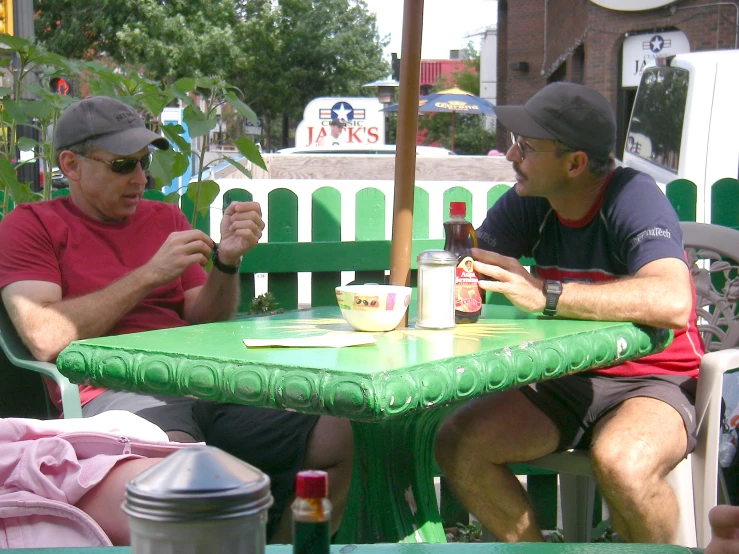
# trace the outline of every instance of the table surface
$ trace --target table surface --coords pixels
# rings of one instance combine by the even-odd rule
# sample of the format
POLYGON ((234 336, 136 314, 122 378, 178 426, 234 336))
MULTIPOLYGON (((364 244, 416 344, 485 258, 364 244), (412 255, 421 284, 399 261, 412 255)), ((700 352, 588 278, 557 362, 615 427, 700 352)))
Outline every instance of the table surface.
POLYGON ((56 361, 61 372, 76 383, 86 382, 109 388, 161 394, 191 395, 205 399, 336 415, 357 421, 376 421, 466 399, 581 370, 609 365, 665 347, 673 337, 669 331, 636 326, 630 323, 563 320, 524 313, 512 307, 484 305, 482 317, 476 324, 459 325, 449 330, 424 330, 411 327, 375 335, 376 345, 335 348, 245 348, 243 338, 270 339, 353 333, 336 307, 315 308, 262 317, 76 341, 62 352, 56 361))
MULTIPOLYGON (((500 543, 481 543, 469 544, 456 543, 452 544, 385 544, 363 545, 332 545, 330 554, 507 554, 692 554, 699 554, 702 550, 670 545, 624 544, 593 543, 589 544, 525 543, 512 544, 500 543)), ((3 551, 9 554, 130 554, 129 547, 109 547, 107 548, 29 549, 3 551)), ((287 545, 271 546, 266 547, 266 554, 292 554, 292 546, 287 545)))

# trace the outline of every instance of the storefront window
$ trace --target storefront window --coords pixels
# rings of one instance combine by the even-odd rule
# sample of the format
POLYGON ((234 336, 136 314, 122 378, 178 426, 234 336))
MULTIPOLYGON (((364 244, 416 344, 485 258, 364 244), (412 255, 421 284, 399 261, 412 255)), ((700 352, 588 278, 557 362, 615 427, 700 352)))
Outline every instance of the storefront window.
POLYGON ((688 72, 682 69, 667 67, 656 67, 645 70, 634 104, 631 120, 625 146, 626 151, 671 171, 677 173, 688 84, 688 72))

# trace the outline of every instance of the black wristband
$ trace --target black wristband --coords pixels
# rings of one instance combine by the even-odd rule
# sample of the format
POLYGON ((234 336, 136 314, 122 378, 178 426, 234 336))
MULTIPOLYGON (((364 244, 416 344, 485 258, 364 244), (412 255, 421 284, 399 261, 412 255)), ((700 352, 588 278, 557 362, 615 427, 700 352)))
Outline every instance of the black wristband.
POLYGON ((216 269, 225 274, 232 275, 237 273, 240 266, 240 262, 232 266, 223 264, 220 260, 218 256, 218 245, 214 244, 212 257, 213 265, 216 269))

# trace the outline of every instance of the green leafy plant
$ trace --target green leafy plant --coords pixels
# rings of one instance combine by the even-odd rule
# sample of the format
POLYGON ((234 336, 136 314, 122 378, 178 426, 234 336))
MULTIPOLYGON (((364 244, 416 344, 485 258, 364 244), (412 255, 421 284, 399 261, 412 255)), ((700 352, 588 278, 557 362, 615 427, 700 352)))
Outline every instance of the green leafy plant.
POLYGON ((467 525, 457 522, 457 528, 458 532, 457 536, 458 542, 463 542, 467 543, 472 542, 480 542, 482 535, 482 525, 477 521, 472 521, 467 525))
POLYGON ((256 314, 273 313, 284 310, 278 308, 279 305, 271 292, 267 292, 252 299, 249 306, 248 314, 256 314))

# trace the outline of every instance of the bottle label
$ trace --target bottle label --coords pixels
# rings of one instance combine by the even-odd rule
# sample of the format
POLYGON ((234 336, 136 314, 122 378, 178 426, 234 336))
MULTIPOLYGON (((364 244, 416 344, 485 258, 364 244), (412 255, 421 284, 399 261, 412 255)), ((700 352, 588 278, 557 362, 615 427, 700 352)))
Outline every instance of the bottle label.
POLYGON ((459 312, 472 313, 480 311, 482 304, 478 283, 478 278, 474 270, 472 257, 466 255, 459 263, 456 268, 455 285, 455 310, 459 312))

